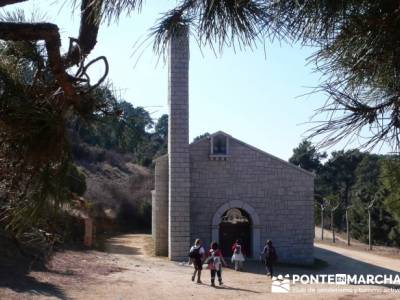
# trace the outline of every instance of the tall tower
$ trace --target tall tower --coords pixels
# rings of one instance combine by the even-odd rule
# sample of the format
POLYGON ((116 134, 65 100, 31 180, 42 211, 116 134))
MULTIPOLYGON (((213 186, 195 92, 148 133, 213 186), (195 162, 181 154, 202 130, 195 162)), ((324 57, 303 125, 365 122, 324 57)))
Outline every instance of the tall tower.
POLYGON ((169 44, 168 67, 168 74, 169 80, 168 91, 169 113, 168 136, 169 176, 169 199, 168 248, 169 258, 172 260, 181 260, 187 257, 187 252, 190 245, 190 185, 189 154, 189 131, 188 117, 189 113, 188 92, 189 45, 189 36, 187 26, 182 26, 177 33, 172 36, 169 44))

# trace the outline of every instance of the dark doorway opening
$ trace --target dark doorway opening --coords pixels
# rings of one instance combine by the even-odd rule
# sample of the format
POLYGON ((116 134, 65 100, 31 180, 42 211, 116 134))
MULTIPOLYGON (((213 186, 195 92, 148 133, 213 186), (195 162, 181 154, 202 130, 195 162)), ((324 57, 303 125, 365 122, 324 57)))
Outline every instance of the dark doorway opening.
POLYGON ((219 226, 219 238, 220 248, 222 252, 225 257, 229 257, 233 255, 231 248, 234 242, 238 239, 240 240, 243 246, 246 256, 251 256, 252 251, 251 246, 251 228, 252 226, 250 217, 247 212, 241 209, 237 208, 231 208, 225 212, 221 219, 221 222, 219 226))

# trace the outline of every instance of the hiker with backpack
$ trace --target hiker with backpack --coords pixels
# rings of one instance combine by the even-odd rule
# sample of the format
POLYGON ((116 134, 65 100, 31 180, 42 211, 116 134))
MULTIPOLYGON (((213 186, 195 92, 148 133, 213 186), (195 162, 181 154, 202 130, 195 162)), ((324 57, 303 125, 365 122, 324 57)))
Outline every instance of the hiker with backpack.
POLYGON ((243 266, 243 262, 245 261, 245 255, 243 247, 240 242, 240 240, 236 240, 236 241, 232 246, 231 248, 233 253, 231 260, 232 263, 234 263, 235 272, 236 271, 242 270, 243 266))
POLYGON ((222 278, 222 264, 226 267, 226 263, 224 259, 221 251, 218 247, 218 243, 214 241, 215 242, 212 242, 210 246, 210 250, 208 252, 208 256, 206 261, 211 274, 211 286, 215 286, 215 276, 217 275, 218 277, 219 285, 223 285, 222 278))
POLYGON ((191 279, 194 281, 196 277, 196 273, 197 275, 197 283, 201 283, 201 274, 203 262, 205 255, 205 251, 201 244, 201 240, 200 239, 196 239, 194 245, 190 248, 189 255, 190 260, 193 264, 194 268, 194 272, 191 279))
POLYGON ((271 240, 267 240, 267 241, 262 253, 263 254, 265 258, 265 262, 267 273, 268 276, 269 274, 272 279, 273 275, 273 266, 276 262, 278 258, 276 251, 273 245, 271 240))

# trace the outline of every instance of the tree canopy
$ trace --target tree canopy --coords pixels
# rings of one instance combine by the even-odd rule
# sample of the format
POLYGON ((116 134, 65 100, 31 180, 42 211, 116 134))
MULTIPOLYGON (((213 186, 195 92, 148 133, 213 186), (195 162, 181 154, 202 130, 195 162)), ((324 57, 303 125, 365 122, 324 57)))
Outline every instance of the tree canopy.
MULTIPOLYGON (((327 1, 307 0, 292 1, 288 0, 275 1, 269 0, 222 0, 216 1, 200 0, 180 0, 171 11, 165 12, 150 31, 150 37, 154 38, 154 50, 160 54, 164 51, 170 37, 178 32, 181 25, 190 26, 190 31, 202 46, 208 45, 220 52, 224 46, 244 48, 256 46, 258 42, 268 39, 278 39, 293 43, 299 42, 306 46, 312 45, 318 49, 310 59, 326 79, 314 90, 326 92, 328 100, 320 109, 315 119, 316 125, 310 132, 310 137, 321 136, 321 145, 330 146, 344 139, 361 141, 361 146, 370 148, 385 142, 397 153, 399 145, 400 112, 399 108, 400 91, 399 80, 400 60, 399 56, 400 35, 397 29, 400 24, 400 10, 398 0, 381 1, 365 0, 360 1, 344 0, 331 0, 327 1)), ((81 18, 79 34, 77 38, 72 39, 67 53, 60 53, 59 31, 56 25, 44 22, 34 23, 27 21, 16 23, 8 18, 3 18, 0 27, 0 39, 19 41, 45 40, 44 47, 49 55, 49 69, 71 105, 79 107, 81 101, 77 83, 90 83, 86 70, 94 63, 103 62, 107 66, 107 61, 104 56, 88 62, 86 58, 96 45, 99 26, 105 22, 112 22, 124 14, 128 15, 139 11, 144 3, 140 0, 84 0, 80 2, 72 0, 73 6, 81 10, 81 18), (70 67, 75 64, 81 65, 80 72, 74 75, 68 74, 70 67)), ((20 2, 26 0, 0 1, 0 7, 20 2)))
POLYGON ((320 161, 325 155, 318 153, 310 142, 302 141, 295 150, 289 161, 298 165, 298 161, 310 162, 310 156, 315 158, 313 165, 317 166, 315 182, 315 199, 316 209, 315 218, 316 224, 320 223, 320 207, 322 203, 329 214, 334 210, 333 217, 333 224, 327 223, 339 230, 344 230, 346 222, 345 217, 345 210, 349 211, 350 233, 353 238, 364 241, 368 241, 368 207, 371 205, 373 243, 400 246, 400 234, 399 203, 400 196, 398 187, 400 167, 398 156, 372 154, 355 149, 346 151, 335 151, 324 161, 320 161))
POLYGON ((293 154, 289 161, 289 162, 302 168, 309 171, 318 171, 322 165, 321 163, 321 159, 326 158, 326 153, 319 153, 315 147, 313 146, 311 142, 307 140, 303 140, 299 145, 299 146, 293 149, 293 154))

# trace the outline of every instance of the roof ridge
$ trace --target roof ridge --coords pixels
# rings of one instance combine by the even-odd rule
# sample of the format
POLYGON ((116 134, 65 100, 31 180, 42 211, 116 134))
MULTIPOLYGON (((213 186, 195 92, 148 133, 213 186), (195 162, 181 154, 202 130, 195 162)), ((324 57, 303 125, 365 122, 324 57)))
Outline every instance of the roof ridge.
POLYGON ((260 153, 266 155, 271 158, 287 165, 294 169, 304 173, 305 174, 310 176, 315 177, 315 174, 291 163, 285 160, 271 154, 267 152, 249 144, 240 140, 225 132, 221 130, 219 130, 207 136, 205 136, 197 140, 190 143, 189 146, 195 145, 200 142, 206 139, 208 139, 214 136, 219 134, 223 134, 240 143, 243 145, 260 153))

